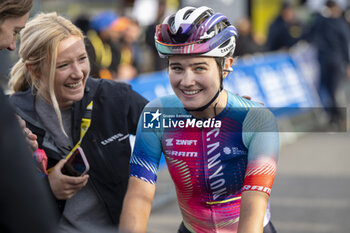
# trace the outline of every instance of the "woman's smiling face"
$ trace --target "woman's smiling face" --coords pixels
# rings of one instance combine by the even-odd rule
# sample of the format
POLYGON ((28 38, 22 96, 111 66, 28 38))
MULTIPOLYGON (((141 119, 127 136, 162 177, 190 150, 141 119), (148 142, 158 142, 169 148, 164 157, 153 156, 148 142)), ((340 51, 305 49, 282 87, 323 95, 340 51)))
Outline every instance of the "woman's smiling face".
MULTIPOLYGON (((54 90, 60 108, 69 107, 74 101, 78 101, 83 98, 86 81, 90 71, 90 66, 84 42, 82 38, 72 35, 59 43, 57 51, 57 61, 55 69, 54 90)), ((49 83, 48 76, 49 68, 49 64, 46 63, 43 70, 44 71, 41 76, 43 94, 46 99, 50 101, 49 90, 49 83)))

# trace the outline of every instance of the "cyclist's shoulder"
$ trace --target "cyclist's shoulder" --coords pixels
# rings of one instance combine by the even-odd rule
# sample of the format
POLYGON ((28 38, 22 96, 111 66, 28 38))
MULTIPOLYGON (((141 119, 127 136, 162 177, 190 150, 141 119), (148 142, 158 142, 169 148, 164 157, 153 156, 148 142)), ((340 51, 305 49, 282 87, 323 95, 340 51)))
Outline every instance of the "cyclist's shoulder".
POLYGON ((168 96, 163 96, 155 99, 149 102, 146 106, 146 107, 159 108, 183 108, 183 106, 181 102, 177 97, 176 95, 166 95, 168 96))
POLYGON ((250 100, 247 99, 238 95, 232 93, 228 91, 227 90, 228 96, 228 106, 231 107, 236 108, 240 108, 248 110, 251 108, 256 107, 263 107, 263 105, 257 102, 250 100))

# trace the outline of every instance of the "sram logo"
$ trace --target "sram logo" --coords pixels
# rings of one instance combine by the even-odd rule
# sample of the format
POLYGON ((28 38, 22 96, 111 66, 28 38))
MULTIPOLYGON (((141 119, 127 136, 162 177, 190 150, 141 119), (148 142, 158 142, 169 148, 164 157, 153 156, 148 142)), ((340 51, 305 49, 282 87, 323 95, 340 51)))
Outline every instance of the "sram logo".
POLYGON ((180 151, 165 150, 165 152, 168 156, 172 156, 187 157, 197 157, 198 153, 196 152, 180 151))

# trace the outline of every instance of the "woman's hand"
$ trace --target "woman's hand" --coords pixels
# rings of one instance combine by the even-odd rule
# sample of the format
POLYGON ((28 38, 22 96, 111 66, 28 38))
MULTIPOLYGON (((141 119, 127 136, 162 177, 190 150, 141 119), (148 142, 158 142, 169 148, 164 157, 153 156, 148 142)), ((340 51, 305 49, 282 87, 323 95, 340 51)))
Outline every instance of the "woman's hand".
POLYGON ((78 191, 86 185, 88 181, 89 175, 85 175, 80 177, 76 177, 64 175, 61 171, 66 161, 65 159, 62 159, 53 167, 51 171, 48 175, 48 177, 51 189, 56 198, 60 200, 65 200, 69 199, 75 195, 78 191))
POLYGON ((29 144, 32 151, 33 152, 37 150, 38 148, 37 136, 34 134, 32 132, 29 128, 26 127, 26 123, 21 117, 17 115, 18 120, 21 127, 23 131, 26 138, 27 143, 29 144))

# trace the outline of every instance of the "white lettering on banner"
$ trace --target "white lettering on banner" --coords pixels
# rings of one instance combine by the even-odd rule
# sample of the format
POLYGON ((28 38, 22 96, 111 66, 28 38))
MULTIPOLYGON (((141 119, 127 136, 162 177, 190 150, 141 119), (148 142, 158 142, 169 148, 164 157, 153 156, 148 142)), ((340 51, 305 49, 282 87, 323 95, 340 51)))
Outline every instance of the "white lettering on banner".
POLYGON ((256 73, 262 88, 266 96, 268 104, 271 106, 288 106, 290 100, 289 99, 289 93, 286 93, 286 90, 283 85, 284 79, 281 78, 283 74, 279 73, 278 71, 273 69, 272 67, 268 67, 266 66, 255 70, 256 73))
POLYGON ((256 81, 254 77, 243 72, 238 69, 236 69, 232 74, 232 79, 229 81, 224 82, 225 86, 225 89, 230 90, 233 92, 244 93, 250 96, 253 96, 256 101, 260 102, 264 102, 264 98, 262 97, 261 92, 256 81))
POLYGON ((297 73, 293 66, 291 64, 285 63, 282 67, 282 73, 283 73, 288 86, 290 90, 289 93, 289 99, 290 99, 296 102, 305 103, 306 105, 308 99, 305 92, 304 93, 303 88, 297 73))
MULTIPOLYGON (((224 174, 222 171, 223 167, 222 167, 220 158, 221 154, 220 152, 211 157, 209 157, 213 152, 219 148, 220 144, 220 142, 213 142, 215 143, 208 144, 207 147, 207 152, 208 162, 207 160, 208 167, 209 177, 209 184, 210 188, 212 191, 213 195, 213 199, 215 200, 221 196, 226 194, 227 192, 225 185, 226 182, 223 176, 224 174)), ((220 129, 218 128, 214 128, 206 134, 207 138, 206 141, 211 141, 210 137, 214 137, 215 138, 219 135, 220 131, 220 129)))

